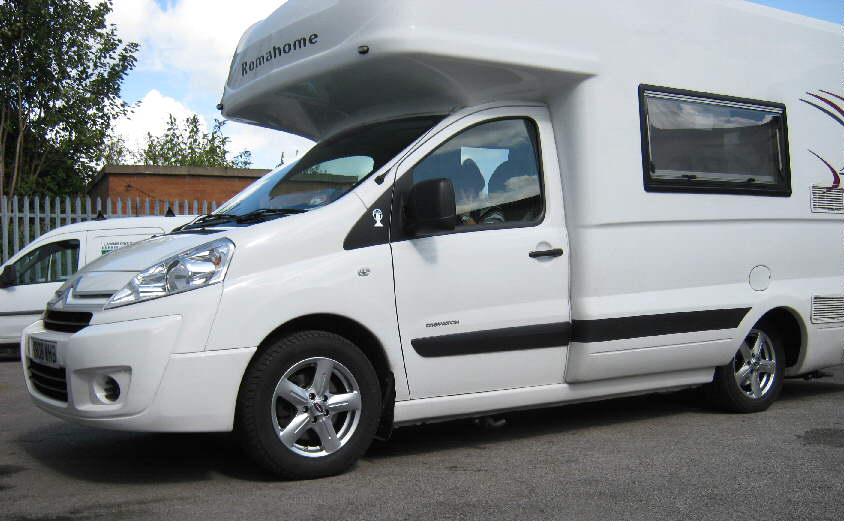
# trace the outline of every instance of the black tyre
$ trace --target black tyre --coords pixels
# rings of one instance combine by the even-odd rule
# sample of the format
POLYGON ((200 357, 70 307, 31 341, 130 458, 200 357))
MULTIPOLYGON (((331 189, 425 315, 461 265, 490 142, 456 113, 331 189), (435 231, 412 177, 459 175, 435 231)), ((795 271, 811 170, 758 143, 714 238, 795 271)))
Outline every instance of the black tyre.
POLYGON ((246 371, 238 398, 235 422, 235 428, 247 453, 258 463, 277 475, 292 479, 310 479, 338 474, 352 466, 367 450, 373 439, 379 422, 381 394, 376 373, 366 356, 353 344, 342 336, 320 331, 303 331, 286 336, 259 352, 246 371))
POLYGON ((766 410, 779 396, 783 383, 785 363, 784 345, 778 330, 772 323, 759 323, 749 333, 731 362, 716 369, 714 381, 707 386, 707 395, 714 406, 719 409, 741 413, 751 413, 766 410))

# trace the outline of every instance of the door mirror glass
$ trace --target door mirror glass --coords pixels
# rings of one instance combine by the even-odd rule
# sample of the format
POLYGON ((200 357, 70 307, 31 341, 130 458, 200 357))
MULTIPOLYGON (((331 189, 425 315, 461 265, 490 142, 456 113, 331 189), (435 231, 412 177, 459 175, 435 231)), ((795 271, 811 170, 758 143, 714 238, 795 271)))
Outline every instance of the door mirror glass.
POLYGON ((17 285, 17 274, 15 269, 11 266, 6 266, 0 274, 0 289, 5 289, 17 285))
POLYGON ((409 194, 405 208, 408 231, 414 235, 434 233, 454 230, 457 222, 456 208, 454 188, 451 179, 441 178, 422 181, 414 185, 409 194))

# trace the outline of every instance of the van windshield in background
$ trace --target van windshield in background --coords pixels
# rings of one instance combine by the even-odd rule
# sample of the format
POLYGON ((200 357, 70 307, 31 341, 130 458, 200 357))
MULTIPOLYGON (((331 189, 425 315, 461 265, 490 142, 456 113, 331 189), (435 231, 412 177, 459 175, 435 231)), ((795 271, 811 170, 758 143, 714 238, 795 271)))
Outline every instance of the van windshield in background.
POLYGON ((216 210, 214 214, 241 216, 262 211, 306 211, 326 205, 338 199, 388 162, 395 156, 443 118, 428 116, 389 121, 360 127, 321 142, 316 145, 296 163, 269 174, 216 210))

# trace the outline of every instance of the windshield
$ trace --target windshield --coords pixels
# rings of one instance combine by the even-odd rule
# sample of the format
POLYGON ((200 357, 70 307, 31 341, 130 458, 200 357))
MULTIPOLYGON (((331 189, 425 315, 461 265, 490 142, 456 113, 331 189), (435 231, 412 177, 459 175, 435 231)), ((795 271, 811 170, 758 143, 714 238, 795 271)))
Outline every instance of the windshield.
POLYGON ((429 116, 390 121, 364 126, 328 139, 316 145, 296 163, 268 174, 216 210, 215 215, 241 216, 263 211, 306 211, 329 204, 342 196, 383 166, 395 156, 438 122, 442 118, 429 116))

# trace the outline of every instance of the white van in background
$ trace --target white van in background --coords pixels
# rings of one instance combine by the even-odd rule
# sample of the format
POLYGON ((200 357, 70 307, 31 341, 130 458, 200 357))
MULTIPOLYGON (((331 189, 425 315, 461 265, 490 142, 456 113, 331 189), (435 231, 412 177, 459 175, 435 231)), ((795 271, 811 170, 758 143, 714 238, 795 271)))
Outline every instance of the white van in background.
POLYGON ((841 164, 844 116, 841 27, 738 0, 535 1, 365 0, 290 0, 245 34, 235 53, 221 106, 224 117, 307 136, 319 142, 295 164, 270 173, 217 210, 173 233, 130 246, 96 260, 68 280, 49 303, 43 319, 26 328, 21 346, 27 388, 37 406, 59 418, 95 427, 139 431, 237 431, 253 459, 283 477, 312 478, 342 472, 364 454, 375 435, 386 438, 392 427, 691 386, 705 386, 717 407, 749 414, 774 404, 786 377, 806 375, 841 362, 844 351, 844 257, 842 251, 844 192, 836 181, 841 164))
POLYGON ((142 217, 95 220, 63 226, 44 234, 18 252, 0 267, 0 346, 11 346, 17 354, 22 330, 42 316, 47 301, 51 299, 58 288, 81 267, 99 257, 129 244, 157 235, 161 235, 193 220, 196 216, 179 216, 175 217, 142 217))

